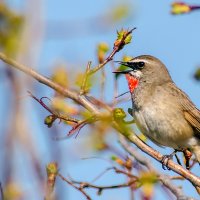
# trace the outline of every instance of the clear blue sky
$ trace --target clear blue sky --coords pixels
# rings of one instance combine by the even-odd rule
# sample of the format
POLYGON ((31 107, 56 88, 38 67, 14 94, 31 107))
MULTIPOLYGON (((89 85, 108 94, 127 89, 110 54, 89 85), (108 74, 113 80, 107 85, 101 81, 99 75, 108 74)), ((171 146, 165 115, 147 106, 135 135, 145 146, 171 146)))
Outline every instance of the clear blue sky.
MULTIPOLYGON (((96 63, 96 55, 95 57, 96 46, 99 42, 104 41, 112 45, 115 38, 117 29, 138 27, 133 34, 133 42, 127 46, 116 56, 116 60, 120 59, 123 54, 134 56, 144 54, 148 54, 156 56, 164 62, 168 68, 174 81, 182 89, 188 94, 196 105, 200 108, 200 102, 199 83, 193 80, 192 76, 196 68, 200 63, 200 12, 197 11, 189 14, 178 16, 172 16, 170 13, 170 3, 173 1, 155 1, 151 0, 147 1, 143 0, 138 1, 102 0, 97 1, 85 0, 61 1, 49 0, 43 2, 44 14, 44 19, 48 24, 44 42, 40 52, 38 65, 40 70, 44 73, 48 71, 47 73, 51 74, 52 64, 60 60, 66 61, 70 66, 85 67, 86 63, 90 60, 96 63), (113 25, 109 30, 106 28, 101 31, 101 27, 97 27, 94 20, 110 11, 115 6, 124 2, 128 2, 133 13, 127 21, 113 25), (51 22, 57 22, 63 24, 63 34, 52 29, 51 22), (62 39, 58 39, 61 35, 62 39)), ((69 159, 63 156, 63 161, 60 165, 60 170, 65 176, 69 172, 71 176, 80 180, 89 181, 105 169, 109 164, 101 160, 80 160, 81 157, 93 156, 86 151, 78 156, 73 160, 71 154, 69 159)), ((124 199, 129 199, 129 194, 126 188, 119 190, 105 191, 101 196, 97 196, 93 191, 94 200, 113 199, 117 200, 124 199)), ((73 190, 64 183, 60 183, 59 187, 67 191, 63 193, 63 199, 75 200, 76 199, 85 199, 79 192, 73 190)), ((76 140, 72 139, 60 142, 59 147, 61 151, 70 150, 71 146, 77 146, 77 152, 82 139, 84 141, 84 130, 83 135, 76 140)), ((123 182, 123 177, 114 174, 108 173, 97 183, 101 184, 118 183, 123 182)), ((40 138, 42 134, 40 128, 35 127, 38 131, 37 140, 40 144, 39 150, 44 156, 44 166, 49 160, 47 149, 43 147, 41 141, 45 138, 40 138)), ((189 183, 184 183, 184 189, 185 193, 192 196, 197 197, 197 195, 193 188, 189 183)), ((125 80, 121 78, 120 89, 121 93, 127 90, 127 86, 125 80)), ((23 1, 18 0, 14 1, 8 0, 18 7, 23 1)), ((162 195, 162 191, 157 193, 155 199, 161 199, 162 195)), ((195 168, 193 172, 198 174, 200 168, 195 168)), ((193 0, 192 3, 200 4, 199 0, 193 0)), ((155 163, 159 170, 162 170, 160 164, 155 163)), ((27 182, 27 187, 29 191, 32 185, 27 182)), ((161 149, 162 153, 170 152, 165 149, 161 149)), ((122 105, 125 108, 129 108, 130 104, 122 105)), ((170 175, 175 173, 164 171, 170 175)), ((109 87, 106 95, 110 93, 109 87)), ((41 108, 37 105, 36 109, 41 108)), ((94 91, 95 96, 97 91, 94 91)), ((157 146, 154 147, 160 150, 157 146)))

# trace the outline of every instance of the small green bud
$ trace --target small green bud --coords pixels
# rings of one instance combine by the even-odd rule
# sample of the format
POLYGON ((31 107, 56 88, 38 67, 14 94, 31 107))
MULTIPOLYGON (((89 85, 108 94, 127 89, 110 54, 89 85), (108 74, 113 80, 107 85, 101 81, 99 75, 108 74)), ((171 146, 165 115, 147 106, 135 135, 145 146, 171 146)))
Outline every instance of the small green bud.
POLYGON ((55 115, 50 115, 46 117, 44 121, 44 125, 45 123, 48 127, 49 129, 53 124, 54 122, 57 118, 56 119, 55 115))
POLYGON ((198 68, 195 73, 194 76, 195 79, 199 81, 200 81, 200 68, 198 68))
POLYGON ((120 121, 118 120, 123 120, 126 116, 126 114, 122 108, 115 108, 113 111, 113 115, 114 119, 120 121))
POLYGON ((48 177, 50 174, 54 174, 57 175, 58 171, 58 166, 56 162, 52 162, 48 164, 47 163, 46 170, 48 177))
POLYGON ((117 158, 115 155, 112 155, 111 158, 111 160, 115 161, 117 158))

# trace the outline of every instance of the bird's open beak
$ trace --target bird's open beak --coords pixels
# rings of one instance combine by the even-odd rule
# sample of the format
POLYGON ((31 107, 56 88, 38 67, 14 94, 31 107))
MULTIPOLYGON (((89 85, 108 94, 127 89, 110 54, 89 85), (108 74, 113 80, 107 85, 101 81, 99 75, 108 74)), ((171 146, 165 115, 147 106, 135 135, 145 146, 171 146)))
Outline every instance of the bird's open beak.
MULTIPOLYGON (((114 73, 119 74, 127 74, 132 71, 132 69, 130 70, 116 71, 112 72, 114 73)), ((119 61, 115 61, 113 62, 119 63, 119 64, 127 67, 131 67, 129 63, 127 62, 119 61)))

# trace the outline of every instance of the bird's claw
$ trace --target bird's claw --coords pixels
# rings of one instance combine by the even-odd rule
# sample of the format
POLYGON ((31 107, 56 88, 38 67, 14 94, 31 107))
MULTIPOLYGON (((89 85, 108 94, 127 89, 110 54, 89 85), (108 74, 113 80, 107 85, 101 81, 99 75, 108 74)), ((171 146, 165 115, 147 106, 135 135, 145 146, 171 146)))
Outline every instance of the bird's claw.
POLYGON ((129 108, 128 107, 128 112, 133 118, 133 109, 129 108))
POLYGON ((169 155, 165 155, 163 156, 161 161, 162 165, 162 167, 165 171, 167 169, 165 168, 166 166, 168 170, 172 170, 168 167, 168 163, 170 159, 171 161, 173 159, 173 155, 171 154, 169 155))
POLYGON ((186 169, 189 170, 190 170, 190 160, 192 156, 191 150, 190 152, 188 149, 184 149, 186 150, 183 150, 184 158, 185 156, 185 161, 186 169))

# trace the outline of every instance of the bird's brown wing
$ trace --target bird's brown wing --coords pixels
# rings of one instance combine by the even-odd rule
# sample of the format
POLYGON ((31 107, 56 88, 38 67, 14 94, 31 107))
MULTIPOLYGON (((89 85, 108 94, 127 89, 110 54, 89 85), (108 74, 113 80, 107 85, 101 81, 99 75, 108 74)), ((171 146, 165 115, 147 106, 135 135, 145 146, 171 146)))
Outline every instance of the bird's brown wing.
POLYGON ((197 130, 199 137, 200 135, 200 110, 196 108, 196 107, 186 94, 183 91, 176 87, 176 86, 173 82, 170 86, 174 94, 174 95, 178 96, 178 100, 180 103, 184 112, 185 119, 197 130))

